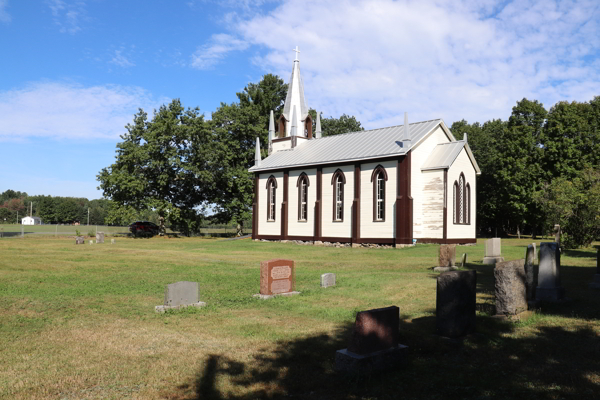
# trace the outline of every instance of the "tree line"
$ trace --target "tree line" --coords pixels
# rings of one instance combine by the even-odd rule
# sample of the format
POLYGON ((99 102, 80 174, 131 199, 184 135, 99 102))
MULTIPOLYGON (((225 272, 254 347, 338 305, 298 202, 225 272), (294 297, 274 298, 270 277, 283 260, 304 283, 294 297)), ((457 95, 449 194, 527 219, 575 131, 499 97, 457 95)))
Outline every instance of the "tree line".
POLYGON ((44 224, 72 224, 77 223, 86 224, 88 221, 88 209, 89 211, 89 223, 95 225, 105 225, 105 220, 109 210, 113 206, 112 201, 104 199, 89 200, 86 198, 58 197, 39 195, 30 196, 26 193, 12 190, 7 190, 0 194, 0 221, 3 223, 21 223, 21 219, 27 216, 33 216, 40 217, 44 224))
POLYGON ((453 123, 450 129, 459 140, 467 132, 469 144, 482 171, 477 180, 477 222, 478 236, 499 236, 528 233, 534 236, 550 232, 555 224, 559 224, 563 232, 562 243, 568 248, 588 245, 600 236, 600 95, 587 102, 559 102, 547 110, 536 100, 523 99, 517 103, 507 121, 496 119, 481 124, 477 122, 471 124, 464 120, 453 123))

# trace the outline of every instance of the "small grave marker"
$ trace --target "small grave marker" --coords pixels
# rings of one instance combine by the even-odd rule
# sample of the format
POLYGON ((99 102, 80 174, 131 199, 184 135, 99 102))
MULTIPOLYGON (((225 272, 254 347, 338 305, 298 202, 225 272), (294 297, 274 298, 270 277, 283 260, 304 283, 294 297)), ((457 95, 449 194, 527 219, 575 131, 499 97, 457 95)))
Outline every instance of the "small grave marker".
POLYGON ((97 232, 96 235, 96 243, 104 243, 104 233, 102 232, 97 232))
POLYGON ((321 288, 325 288, 337 285, 336 284, 336 275, 333 273, 326 273, 321 275, 321 279, 320 284, 321 282, 321 288))
POLYGON ((76 236, 76 240, 75 244, 77 245, 86 243, 85 242, 85 240, 83 236, 76 236))
POLYGON ((438 261, 438 267, 434 267, 434 271, 439 272, 444 272, 457 269, 455 265, 456 251, 456 245, 447 245, 443 244, 439 246, 438 261))
POLYGON ((461 268, 465 268, 467 261, 467 253, 463 253, 461 259, 461 268))
POLYGON ((534 273, 535 251, 535 242, 527 247, 524 266, 526 278, 526 297, 528 302, 534 301, 535 297, 535 278, 534 273))
POLYGON ((169 309, 177 309, 191 306, 196 307, 202 307, 206 305, 206 303, 198 301, 198 282, 181 281, 179 282, 173 283, 166 286, 164 297, 164 305, 158 306, 155 307, 155 312, 162 313, 169 309))
POLYGON ((111 239, 111 244, 115 244, 115 239, 111 239))

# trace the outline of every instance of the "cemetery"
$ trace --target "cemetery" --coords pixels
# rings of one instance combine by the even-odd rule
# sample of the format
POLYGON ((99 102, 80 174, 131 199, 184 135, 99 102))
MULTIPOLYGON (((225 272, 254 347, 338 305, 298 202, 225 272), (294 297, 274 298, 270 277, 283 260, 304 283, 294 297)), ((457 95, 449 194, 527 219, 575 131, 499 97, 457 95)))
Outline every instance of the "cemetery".
POLYGON ((445 247, 432 243, 394 249, 309 246, 272 242, 194 238, 113 239, 109 235, 77 247, 75 237, 31 237, 0 240, 0 300, 2 305, 0 399, 79 399, 122 398, 145 399, 245 399, 264 398, 373 399, 394 398, 398 392, 406 399, 438 398, 459 399, 504 398, 552 399, 557 398, 594 398, 600 391, 598 348, 600 329, 600 296, 593 284, 599 274, 596 247, 559 251, 553 237, 537 239, 535 249, 531 238, 494 240, 493 250, 484 238, 474 245, 445 247), (496 257, 495 264, 484 263, 485 256, 496 257), (445 272, 435 272, 434 266, 449 267, 445 272))

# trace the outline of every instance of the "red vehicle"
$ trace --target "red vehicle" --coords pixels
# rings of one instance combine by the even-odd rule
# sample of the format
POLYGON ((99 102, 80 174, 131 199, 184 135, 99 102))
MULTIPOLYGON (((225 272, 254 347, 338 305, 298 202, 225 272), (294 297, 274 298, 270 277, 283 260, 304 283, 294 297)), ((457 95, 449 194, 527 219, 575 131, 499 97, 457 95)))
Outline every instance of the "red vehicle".
POLYGON ((133 236, 153 236, 159 234, 159 227, 155 224, 151 222, 147 221, 137 221, 129 225, 129 230, 133 236))

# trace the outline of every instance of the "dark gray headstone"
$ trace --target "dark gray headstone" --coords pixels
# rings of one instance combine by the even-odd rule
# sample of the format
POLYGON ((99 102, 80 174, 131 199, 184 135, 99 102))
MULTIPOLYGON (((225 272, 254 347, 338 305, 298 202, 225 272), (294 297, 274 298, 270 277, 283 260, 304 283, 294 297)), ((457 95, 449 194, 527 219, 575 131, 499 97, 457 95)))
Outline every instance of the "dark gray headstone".
POLYGON ((437 277, 436 310, 436 330, 439 335, 450 337, 460 337, 468 334, 474 332, 475 328, 476 298, 476 271, 472 270, 468 271, 456 271, 444 272, 437 277))
POLYGON ((592 283, 589 284, 589 287, 593 289, 600 289, 600 246, 597 251, 597 267, 596 274, 594 275, 592 283))
POLYGON ((526 250, 525 261, 524 266, 526 278, 526 282, 527 300, 529 301, 535 299, 535 277, 534 273, 535 251, 535 243, 528 246, 526 250))
POLYGON ((104 233, 102 232, 97 232, 96 235, 96 243, 104 243, 104 233))
POLYGON ((461 268, 464 268, 466 265, 468 256, 467 253, 463 253, 461 259, 461 268))
POLYGON ((538 284, 536 288, 536 299, 542 301, 558 301, 564 299, 564 289, 561 285, 560 278, 560 251, 559 244, 555 242, 544 242, 540 244, 539 261, 538 284))
POLYGON ((506 315, 515 315, 527 310, 526 287, 525 260, 516 260, 496 263, 494 270, 496 306, 496 313, 506 315))
POLYGON ((321 279, 320 281, 321 287, 325 288, 333 286, 337 285, 336 284, 336 275, 333 273, 326 273, 321 275, 321 279))

